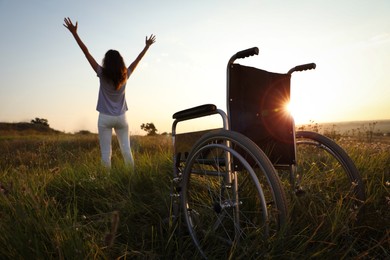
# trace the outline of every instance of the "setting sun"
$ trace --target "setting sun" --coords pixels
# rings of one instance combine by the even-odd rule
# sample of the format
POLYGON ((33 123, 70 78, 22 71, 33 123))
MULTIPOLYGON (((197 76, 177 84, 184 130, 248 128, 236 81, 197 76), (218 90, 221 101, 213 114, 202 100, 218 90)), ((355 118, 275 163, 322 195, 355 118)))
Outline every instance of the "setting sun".
POLYGON ((295 102, 289 101, 291 102, 286 103, 285 108, 292 116, 293 117, 295 122, 300 124, 305 123, 305 112, 303 108, 298 106, 297 106, 295 102))
POLYGON ((310 120, 315 120, 320 113, 319 109, 315 104, 315 100, 308 97, 304 97, 304 98, 295 99, 291 99, 289 103, 286 104, 286 108, 293 117, 296 124, 304 124, 310 122, 310 120))
POLYGON ((293 112, 293 107, 291 103, 292 102, 290 102, 286 104, 285 107, 288 112, 293 115, 292 110, 293 112))
POLYGON ((304 109, 298 107, 295 102, 290 101, 290 102, 287 103, 285 107, 288 112, 292 115, 295 121, 301 121, 301 120, 304 116, 304 111, 301 111, 304 109))

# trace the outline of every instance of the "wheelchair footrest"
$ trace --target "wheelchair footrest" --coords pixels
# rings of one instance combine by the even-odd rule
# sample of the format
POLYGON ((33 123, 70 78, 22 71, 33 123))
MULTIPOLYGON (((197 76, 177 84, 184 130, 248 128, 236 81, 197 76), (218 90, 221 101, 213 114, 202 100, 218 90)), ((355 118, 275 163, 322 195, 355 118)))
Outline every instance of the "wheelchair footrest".
POLYGON ((215 113, 217 109, 217 108, 215 105, 211 104, 206 104, 204 105, 203 105, 187 109, 177 112, 172 116, 174 120, 175 119, 182 120, 195 118, 210 115, 215 113))

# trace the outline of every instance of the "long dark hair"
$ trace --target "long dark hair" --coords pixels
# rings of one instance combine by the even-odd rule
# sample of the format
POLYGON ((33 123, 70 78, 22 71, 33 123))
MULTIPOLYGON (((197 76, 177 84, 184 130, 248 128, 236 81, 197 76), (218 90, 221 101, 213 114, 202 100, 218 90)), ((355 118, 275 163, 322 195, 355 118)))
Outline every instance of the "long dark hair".
POLYGON ((123 59, 119 52, 115 50, 111 50, 107 51, 103 60, 103 70, 102 72, 104 77, 112 82, 115 88, 115 90, 119 90, 121 87, 126 81, 127 77, 127 69, 126 67, 123 59))

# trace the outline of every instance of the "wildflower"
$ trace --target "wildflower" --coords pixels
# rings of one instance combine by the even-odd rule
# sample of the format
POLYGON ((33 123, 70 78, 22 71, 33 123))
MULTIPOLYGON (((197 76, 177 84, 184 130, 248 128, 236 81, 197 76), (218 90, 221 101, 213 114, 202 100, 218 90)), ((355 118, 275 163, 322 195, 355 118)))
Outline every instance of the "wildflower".
POLYGON ((60 170, 60 168, 59 167, 55 167, 51 169, 49 169, 49 172, 54 174, 59 172, 60 170))
POLYGON ((390 197, 388 196, 385 197, 386 200, 388 205, 390 206, 390 197))
POLYGON ((1 183, 0 184, 0 193, 5 194, 6 192, 5 188, 3 187, 1 183))
POLYGON ((0 184, 0 193, 6 195, 10 192, 9 191, 1 182, 0 184))
POLYGON ((351 209, 353 208, 349 209, 350 213, 350 219, 353 221, 357 221, 358 212, 357 209, 351 209))

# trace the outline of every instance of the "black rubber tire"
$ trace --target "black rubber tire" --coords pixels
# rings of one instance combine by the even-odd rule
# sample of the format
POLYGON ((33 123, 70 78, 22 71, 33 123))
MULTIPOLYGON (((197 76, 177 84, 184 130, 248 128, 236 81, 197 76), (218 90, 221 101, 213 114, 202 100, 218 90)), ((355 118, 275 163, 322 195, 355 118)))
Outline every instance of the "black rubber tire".
POLYGON ((224 130, 217 130, 206 134, 199 139, 190 152, 184 169, 181 198, 184 220, 190 235, 201 256, 207 258, 227 258, 237 256, 244 252, 248 256, 247 248, 253 248, 277 231, 287 220, 287 204, 285 195, 275 169, 269 159, 255 143, 240 133, 224 130), (228 170, 227 165, 232 165, 234 174, 232 183, 226 183, 225 174, 228 170), (229 154, 232 164, 226 164, 223 155, 229 154))
POLYGON ((328 194, 321 199, 321 203, 326 203, 324 197, 329 200, 329 205, 335 202, 338 198, 342 198, 346 202, 347 200, 352 201, 355 208, 363 205, 366 198, 364 184, 362 179, 354 163, 345 151, 337 144, 332 140, 327 137, 315 132, 305 131, 298 131, 296 134, 296 141, 298 173, 298 185, 301 185, 304 192, 309 192, 319 197, 322 192, 328 194))

